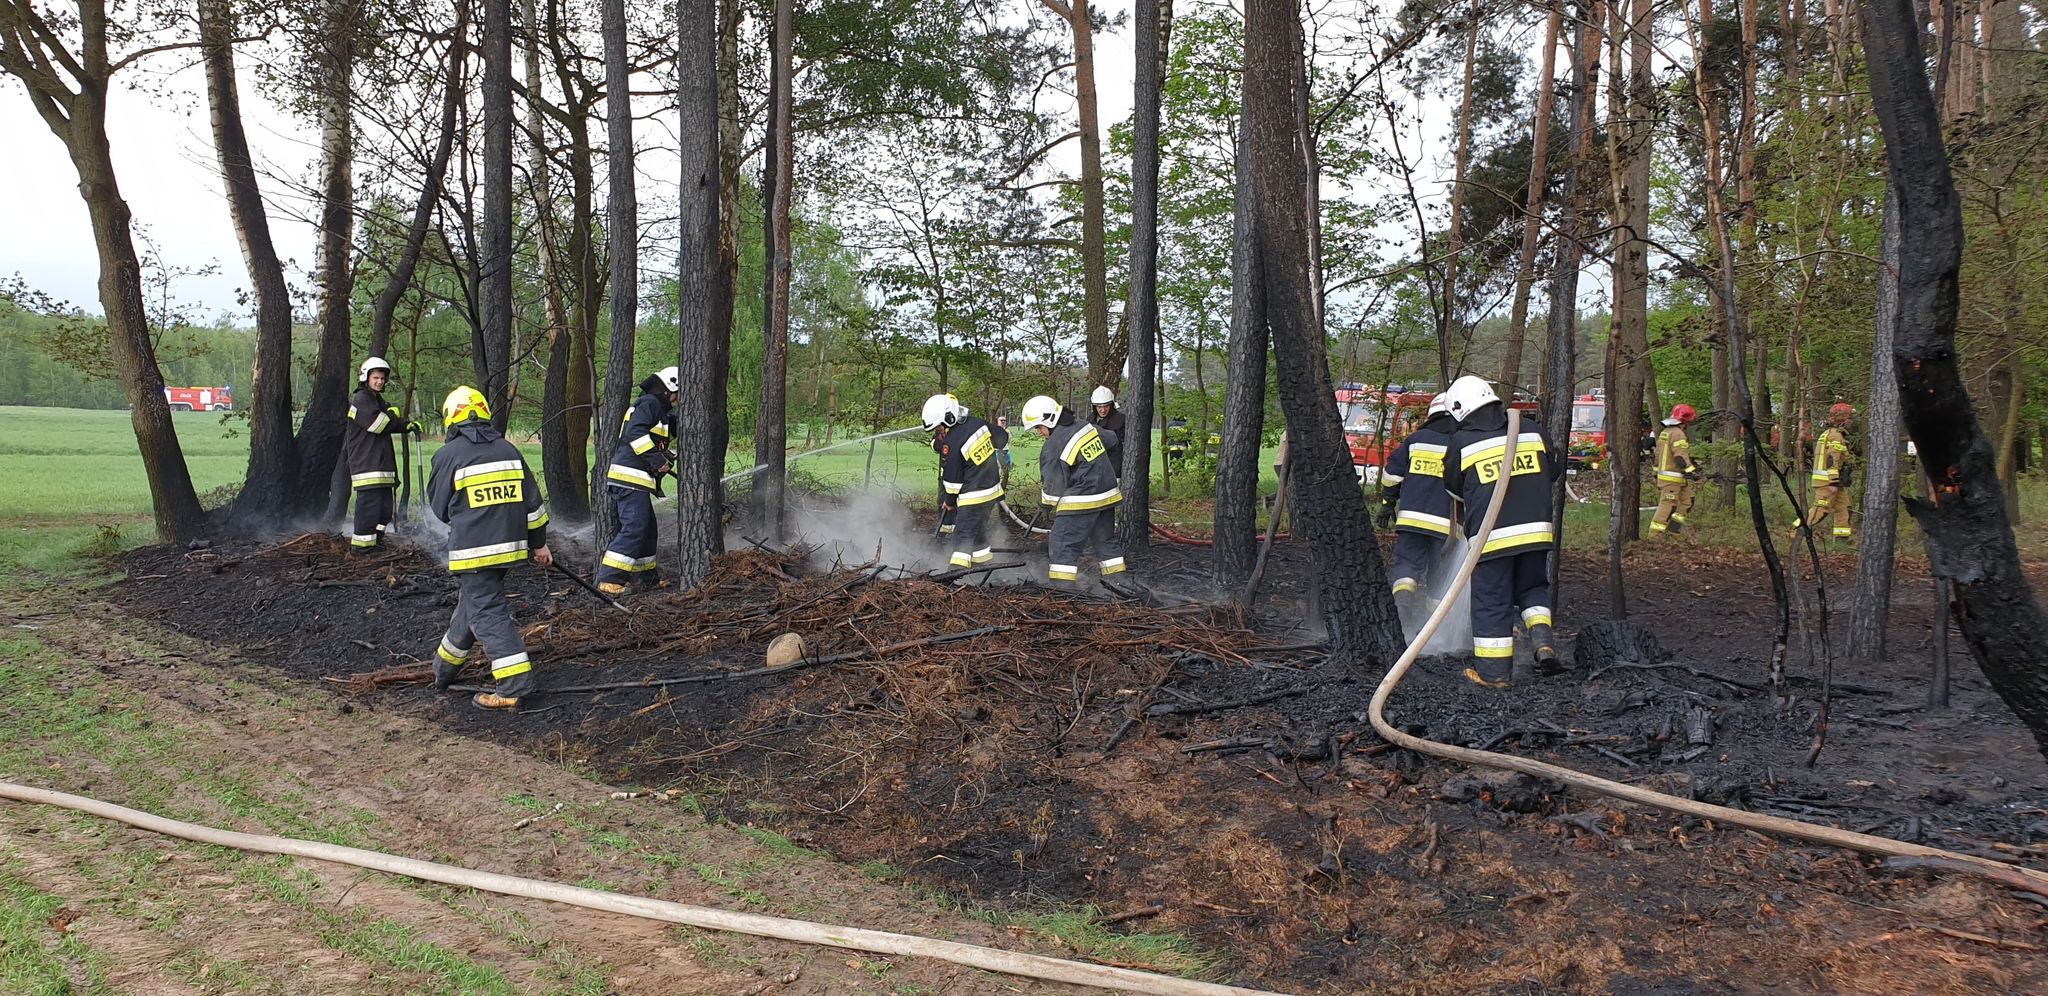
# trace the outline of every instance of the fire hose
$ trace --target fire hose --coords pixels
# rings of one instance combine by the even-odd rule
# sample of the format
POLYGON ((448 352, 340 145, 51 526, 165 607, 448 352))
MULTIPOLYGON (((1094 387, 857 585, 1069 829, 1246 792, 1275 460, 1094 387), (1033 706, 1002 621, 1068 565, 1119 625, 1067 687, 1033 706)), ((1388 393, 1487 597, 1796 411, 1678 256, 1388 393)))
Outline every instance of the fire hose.
POLYGON ((1478 563, 1502 508, 1519 436, 1520 412, 1509 408, 1501 484, 1496 486, 1477 534, 1469 544, 1465 558, 1442 600, 1377 687, 1369 707, 1370 722, 1386 741, 1415 752, 1468 764, 1517 772, 1557 782, 1576 788, 1674 812, 1809 842, 1894 857, 1938 859, 1950 867, 1967 864, 1971 870, 2048 895, 2048 873, 2001 861, 1857 832, 1691 800, 1609 780, 1529 758, 1450 745, 1411 735, 1392 726, 1383 715, 1386 702, 1456 603, 1478 563))
POLYGON ((56 791, 0 782, 0 798, 70 809, 172 837, 241 850, 332 862, 421 880, 691 926, 888 955, 929 957, 990 972, 1162 996, 1275 996, 1263 991, 919 936, 729 911, 621 894, 392 855, 376 851, 283 837, 242 833, 188 823, 102 801, 56 791))

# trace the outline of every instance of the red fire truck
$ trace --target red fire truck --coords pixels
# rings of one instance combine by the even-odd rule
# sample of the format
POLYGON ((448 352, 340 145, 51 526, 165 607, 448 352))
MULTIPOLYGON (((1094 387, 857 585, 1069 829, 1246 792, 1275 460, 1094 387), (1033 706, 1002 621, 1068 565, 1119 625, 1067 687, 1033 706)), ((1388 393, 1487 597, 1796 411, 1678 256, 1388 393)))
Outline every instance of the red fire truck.
POLYGON ((1377 483, 1381 467, 1407 434, 1424 420, 1435 395, 1429 392, 1411 391, 1396 383, 1381 389, 1371 389, 1355 384, 1348 384, 1335 392, 1355 470, 1362 485, 1370 486, 1377 483))
POLYGON ((172 411, 194 411, 205 412, 233 410, 232 386, 208 387, 167 387, 164 393, 172 411))
POLYGON ((1572 470, 1597 470, 1603 466, 1607 458, 1607 439, 1604 397, 1596 392, 1580 396, 1573 401, 1571 428, 1568 444, 1568 467, 1572 470))

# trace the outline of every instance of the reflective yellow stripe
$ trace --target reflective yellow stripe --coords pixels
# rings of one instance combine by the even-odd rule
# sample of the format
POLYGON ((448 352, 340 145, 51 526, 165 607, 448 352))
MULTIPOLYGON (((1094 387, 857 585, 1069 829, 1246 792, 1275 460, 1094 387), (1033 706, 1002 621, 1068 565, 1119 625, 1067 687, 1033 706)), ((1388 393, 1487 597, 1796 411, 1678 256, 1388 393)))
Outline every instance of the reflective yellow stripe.
POLYGON ((524 481, 524 469, 512 469, 456 478, 457 488, 464 488, 494 484, 524 481))
POLYGON ((1660 470, 1657 475, 1660 481, 1673 482, 1683 482, 1685 479, 1685 474, 1680 471, 1668 471, 1660 470))
POLYGON ((957 567, 968 567, 972 566, 972 558, 969 553, 961 551, 956 551, 951 554, 949 561, 950 566, 957 567))
POLYGON ((382 431, 390 424, 391 419, 388 413, 384 412, 380 412, 376 419, 375 418, 365 430, 371 433, 377 433, 382 431))
POLYGON ((1512 658, 1514 653, 1513 636, 1500 638, 1474 637, 1474 655, 1483 658, 1512 658))
POLYGON ((546 507, 544 505, 527 515, 528 530, 537 529, 547 525, 550 520, 546 507))
POLYGON ((452 648, 445 638, 437 648, 437 654, 442 660, 451 665, 459 666, 466 662, 466 653, 458 648, 452 648))
POLYGON ((449 551, 449 570, 457 571, 517 562, 525 559, 528 555, 527 541, 523 540, 449 551))
POLYGON ((1120 490, 1115 487, 1107 491, 1089 495, 1062 497, 1057 503, 1059 512, 1082 511, 1094 510, 1118 503, 1121 498, 1120 490))
POLYGON ((379 534, 351 534, 351 546, 357 548, 371 548, 379 545, 379 534))
POLYGON ((942 487, 946 493, 955 495, 959 494, 964 486, 962 483, 942 480, 942 487))
POLYGON ((1441 535, 1449 535, 1451 521, 1446 517, 1442 517, 1419 512, 1400 511, 1394 521, 1394 528, 1410 527, 1441 535))
POLYGON ((1381 483, 1385 485, 1399 485, 1404 479, 1402 475, 1395 474, 1389 471, 1382 470, 1380 477, 1381 483))
POLYGON ((1524 610, 1522 614, 1522 618, 1525 626, 1533 627, 1539 625, 1548 626, 1552 625, 1552 615, 1547 607, 1532 607, 1524 610))
POLYGON ((1078 576, 1078 567, 1071 565, 1061 565, 1053 564, 1048 567, 1049 578, 1053 580, 1076 580, 1078 576))
POLYGON ((464 487, 474 483, 488 483, 477 479, 489 476, 491 482, 522 478, 525 466, 522 460, 503 460, 475 464, 456 470, 453 483, 458 487, 464 487), (493 476, 505 472, 512 472, 515 476, 510 478, 493 476))
POLYGON ((1650 527, 1652 531, 1659 532, 1667 531, 1668 528, 1666 524, 1662 522, 1653 521, 1650 527))
POLYGON ((971 559, 975 565, 990 563, 993 559, 993 553, 992 548, 985 547, 976 551, 971 555, 971 559))
POLYGON ((1003 486, 999 483, 993 487, 969 492, 960 492, 956 505, 962 507, 970 507, 1001 499, 1005 493, 1003 486))
POLYGON ((532 666, 527 654, 523 652, 503 658, 492 661, 492 675, 494 679, 503 679, 529 672, 532 666))
POLYGON ((633 452, 640 455, 644 455, 655 448, 655 442, 647 433, 631 441, 629 445, 633 452))
POLYGON ((1089 425, 1076 432, 1062 449, 1059 459, 1063 463, 1071 465, 1075 463, 1082 447, 1091 441, 1099 442, 1099 434, 1093 425, 1089 425))
POLYGON ((1123 572, 1126 568, 1126 562, 1124 557, 1119 556, 1099 561, 1100 572, 1106 575, 1123 572))
POLYGON ((648 472, 620 464, 614 462, 607 471, 608 480, 635 486, 652 491, 656 480, 648 472))
POLYGON ((1554 529, 1549 521, 1496 528, 1482 550, 1483 554, 1530 545, 1551 543, 1554 539, 1554 529))

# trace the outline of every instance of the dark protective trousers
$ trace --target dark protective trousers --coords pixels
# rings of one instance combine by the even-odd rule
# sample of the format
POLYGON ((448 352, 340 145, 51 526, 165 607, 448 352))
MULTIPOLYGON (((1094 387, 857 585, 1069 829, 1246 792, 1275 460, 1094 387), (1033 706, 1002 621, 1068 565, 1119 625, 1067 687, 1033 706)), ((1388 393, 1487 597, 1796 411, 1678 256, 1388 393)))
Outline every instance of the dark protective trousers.
POLYGON ((351 545, 353 549, 364 550, 376 548, 393 520, 395 510, 394 487, 382 486, 355 490, 351 545))
POLYGON ((448 679, 466 659, 471 649, 480 639, 490 660, 491 673, 497 684, 497 694, 517 699, 538 690, 531 663, 504 593, 509 568, 498 567, 456 573, 459 597, 455 613, 437 651, 436 679, 448 679))
POLYGON ((957 508, 954 519, 955 529, 952 538, 951 568, 960 568, 990 563, 993 559, 993 551, 988 538, 988 525, 994 502, 985 502, 979 504, 957 508))
POLYGON ((1055 515, 1048 539, 1048 578, 1054 582, 1079 580, 1079 561, 1091 548, 1097 557, 1101 574, 1107 576, 1123 572, 1126 568, 1125 559, 1114 533, 1115 506, 1095 510, 1055 515))
POLYGON ((620 522, 619 529, 612 539, 596 572, 597 582, 624 585, 637 578, 652 578, 657 566, 656 555, 659 540, 652 503, 652 496, 649 492, 614 485, 607 488, 615 503, 620 522))
POLYGON ((1480 561, 1470 581, 1470 604, 1475 657, 1504 664, 1512 659, 1514 651, 1513 629, 1518 610, 1525 626, 1551 625, 1550 594, 1547 569, 1547 550, 1534 550, 1480 561))
POLYGON ((1395 564, 1392 592, 1398 595, 1407 592, 1423 592, 1427 590, 1429 572, 1443 545, 1443 537, 1402 531, 1396 533, 1394 548, 1395 564))
POLYGON ((953 496, 947 492, 941 482, 939 490, 938 501, 940 516, 938 531, 939 535, 951 535, 956 531, 958 511, 951 503, 953 496))

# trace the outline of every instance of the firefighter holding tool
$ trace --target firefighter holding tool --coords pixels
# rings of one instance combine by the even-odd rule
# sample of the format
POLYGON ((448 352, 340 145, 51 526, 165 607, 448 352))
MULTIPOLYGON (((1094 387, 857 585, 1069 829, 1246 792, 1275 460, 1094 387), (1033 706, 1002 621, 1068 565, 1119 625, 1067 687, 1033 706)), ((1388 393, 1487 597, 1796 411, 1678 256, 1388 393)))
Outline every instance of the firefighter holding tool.
POLYGON ((389 382, 392 370, 384 359, 374 356, 364 360, 359 369, 359 385, 351 400, 344 429, 343 450, 355 502, 350 540, 352 550, 359 552, 377 549, 395 516, 394 490, 398 482, 398 466, 391 437, 406 433, 418 434, 423 430, 419 422, 407 420, 396 406, 386 405, 382 393, 389 382))
POLYGON ((950 567, 961 568, 984 564, 994 560, 988 536, 989 512, 1004 495, 1001 453, 1008 447, 1008 432, 972 415, 949 394, 931 395, 921 410, 923 428, 932 433, 941 459, 942 515, 950 511, 954 527, 950 567))
POLYGON ((442 403, 447 443, 434 454, 427 490, 429 505, 435 517, 449 526, 447 566, 458 582, 459 599, 452 619, 436 651, 435 687, 447 689, 479 639, 487 652, 495 689, 476 694, 471 701, 480 709, 515 710, 522 698, 537 691, 531 662, 504 591, 510 566, 531 559, 544 569, 554 562, 546 541, 548 515, 536 478, 515 446, 491 425, 488 402, 476 389, 464 385, 453 390, 442 403))
POLYGON ((1452 528, 1453 501, 1443 484, 1445 451, 1458 422, 1447 410, 1445 397, 1441 394, 1430 404, 1426 420, 1406 437, 1380 470, 1380 526, 1395 531, 1395 575, 1391 590, 1405 628, 1420 624, 1429 572, 1452 528))
POLYGON ((625 594, 628 583, 637 578, 656 579, 658 535, 652 504, 662 476, 671 470, 670 448, 675 432, 675 405, 680 389, 679 368, 671 365, 646 378, 640 386, 642 392, 624 416, 624 424, 607 473, 607 493, 613 500, 619 516, 619 527, 602 558, 595 576, 600 592, 606 595, 625 594))
POLYGON ((1538 671, 1554 674, 1559 664, 1553 636, 1547 556, 1556 547, 1551 488, 1561 472, 1552 444, 1540 425, 1525 419, 1516 437, 1513 467, 1506 466, 1508 415, 1492 387, 1476 376, 1460 377, 1445 393, 1447 410, 1459 421, 1444 454, 1445 491, 1464 502, 1463 527, 1467 539, 1476 538, 1497 487, 1508 488, 1500 513, 1483 547, 1469 586, 1475 659, 1463 672, 1467 679, 1486 688, 1506 688, 1511 677, 1516 609, 1532 640, 1538 671))
POLYGON ((1115 538, 1114 515, 1122 494, 1108 453, 1116 443, 1114 434, 1093 424, 1080 422, 1051 397, 1041 395, 1028 399, 1021 412, 1023 423, 1045 440, 1039 457, 1044 507, 1055 516, 1048 538, 1048 579, 1055 583, 1078 581, 1080 558, 1092 548, 1098 559, 1099 571, 1105 577, 1126 571, 1125 557, 1115 538))
POLYGON ((1696 418, 1696 410, 1688 404, 1676 404, 1665 421, 1655 443, 1654 460, 1659 492, 1659 502, 1651 523, 1652 532, 1680 533, 1693 506, 1695 483, 1702 474, 1701 468, 1690 456, 1687 429, 1696 418))

